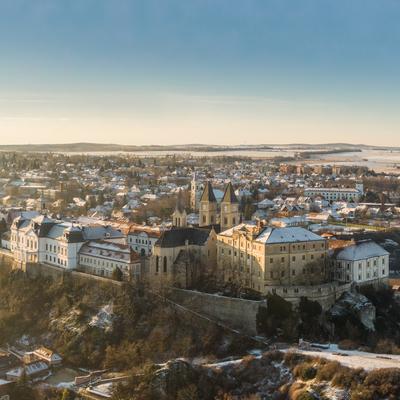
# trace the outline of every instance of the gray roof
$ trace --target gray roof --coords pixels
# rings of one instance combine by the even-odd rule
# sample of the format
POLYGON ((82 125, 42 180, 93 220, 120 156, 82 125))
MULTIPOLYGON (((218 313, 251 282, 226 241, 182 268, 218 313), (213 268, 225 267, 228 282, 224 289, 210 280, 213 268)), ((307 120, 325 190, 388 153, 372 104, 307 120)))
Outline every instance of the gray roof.
POLYGON ((211 181, 207 181, 205 185, 204 190, 201 197, 200 201, 217 202, 212 186, 210 182, 211 181))
POLYGON ((229 182, 226 187, 222 201, 222 203, 238 203, 238 200, 235 193, 232 185, 231 182, 229 182))
POLYGON ((187 240, 189 245, 199 245, 201 246, 205 244, 210 234, 210 230, 206 229, 196 228, 188 227, 190 228, 176 228, 163 232, 161 236, 155 245, 162 247, 177 247, 184 246, 187 240))
POLYGON ((338 260, 350 261, 354 261, 389 255, 389 253, 382 247, 373 241, 364 241, 351 246, 346 247, 335 252, 335 258, 338 260))
POLYGON ((259 234, 256 240, 259 242, 270 244, 279 243, 294 243, 299 242, 318 241, 322 241, 325 239, 320 236, 308 230, 301 227, 293 227, 275 228, 267 227, 259 234))

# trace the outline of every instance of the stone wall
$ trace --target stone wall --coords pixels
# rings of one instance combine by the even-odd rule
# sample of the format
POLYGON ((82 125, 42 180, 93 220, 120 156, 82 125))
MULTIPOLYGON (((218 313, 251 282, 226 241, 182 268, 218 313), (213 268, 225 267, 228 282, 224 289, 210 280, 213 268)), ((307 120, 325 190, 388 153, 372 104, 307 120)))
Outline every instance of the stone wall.
POLYGON ((28 263, 24 265, 24 270, 28 276, 36 276, 41 275, 50 277, 54 279, 60 279, 66 275, 70 276, 75 279, 80 280, 85 280, 98 281, 96 282, 117 286, 121 286, 125 283, 110 279, 73 270, 66 270, 66 269, 50 265, 37 263, 28 263))
POLYGON ((254 301, 215 295, 194 291, 174 288, 170 288, 165 294, 167 298, 191 310, 207 316, 233 329, 237 329, 242 333, 253 335, 257 335, 256 318, 259 307, 266 307, 266 301, 254 301))
POLYGON ((310 286, 267 286, 268 293, 276 294, 293 304, 298 305, 300 302, 301 297, 306 297, 310 300, 319 302, 324 310, 328 310, 342 294, 347 291, 351 291, 352 284, 350 283, 341 285, 336 282, 326 283, 326 284, 310 286))

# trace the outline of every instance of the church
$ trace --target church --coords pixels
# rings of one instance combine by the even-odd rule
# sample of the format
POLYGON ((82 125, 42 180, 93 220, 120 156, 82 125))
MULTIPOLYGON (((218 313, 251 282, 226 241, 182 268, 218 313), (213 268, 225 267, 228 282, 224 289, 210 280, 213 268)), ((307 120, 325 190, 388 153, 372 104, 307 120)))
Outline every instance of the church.
MULTIPOLYGON (((198 201, 199 215, 199 221, 198 226, 201 228, 212 227, 218 231, 223 231, 231 228, 237 225, 241 222, 241 215, 239 209, 239 202, 233 188, 231 181, 227 184, 219 201, 218 201, 214 190, 210 181, 207 181, 204 185, 201 195, 198 201)), ((187 227, 187 214, 181 197, 179 194, 176 207, 172 217, 174 227, 187 227)), ((191 204, 196 195, 197 188, 191 190, 191 204)))
POLYGON ((241 222, 241 216, 239 210, 239 203, 231 183, 227 184, 218 202, 211 184, 208 180, 204 185, 202 193, 199 199, 199 224, 194 226, 188 223, 188 216, 186 211, 183 196, 179 191, 175 210, 172 216, 172 229, 164 231, 155 244, 150 261, 150 281, 155 287, 172 286, 184 288, 192 287, 202 276, 216 276, 217 233, 232 228, 241 222))

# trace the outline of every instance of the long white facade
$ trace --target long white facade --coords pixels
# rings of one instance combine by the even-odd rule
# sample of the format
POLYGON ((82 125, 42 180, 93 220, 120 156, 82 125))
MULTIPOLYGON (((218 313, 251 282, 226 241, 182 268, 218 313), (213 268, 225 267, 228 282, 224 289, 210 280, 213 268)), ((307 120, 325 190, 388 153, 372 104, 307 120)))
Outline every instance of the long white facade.
POLYGON ((109 241, 120 242, 124 242, 125 239, 122 233, 108 226, 81 226, 75 225, 70 222, 58 221, 42 216, 30 219, 26 219, 19 217, 14 220, 11 229, 11 236, 10 245, 15 261, 22 264, 29 263, 45 263, 67 269, 76 269, 79 263, 79 251, 83 244, 90 240, 100 240, 105 239, 109 241))

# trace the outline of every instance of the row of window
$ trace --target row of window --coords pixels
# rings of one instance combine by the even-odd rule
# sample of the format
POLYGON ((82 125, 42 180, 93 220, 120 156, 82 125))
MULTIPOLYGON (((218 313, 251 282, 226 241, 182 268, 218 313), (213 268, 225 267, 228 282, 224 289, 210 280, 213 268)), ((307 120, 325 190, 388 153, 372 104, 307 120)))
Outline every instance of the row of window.
POLYGON ((62 255, 67 255, 67 248, 65 247, 61 247, 56 245, 48 244, 46 242, 45 250, 51 252, 55 253, 59 253, 62 255))
POLYGON ((132 237, 130 237, 129 240, 130 243, 143 244, 151 244, 151 241, 146 239, 140 239, 136 238, 134 241, 132 237))
POLYGON ((67 260, 63 260, 57 257, 50 255, 46 254, 45 256, 45 260, 50 262, 55 263, 62 266, 67 266, 67 260))
POLYGON ((120 263, 116 263, 98 259, 89 257, 85 257, 81 256, 80 259, 80 263, 83 264, 85 263, 91 265, 98 266, 102 266, 107 268, 111 268, 111 270, 118 267, 119 268, 123 270, 128 270, 128 266, 124 264, 120 263))

